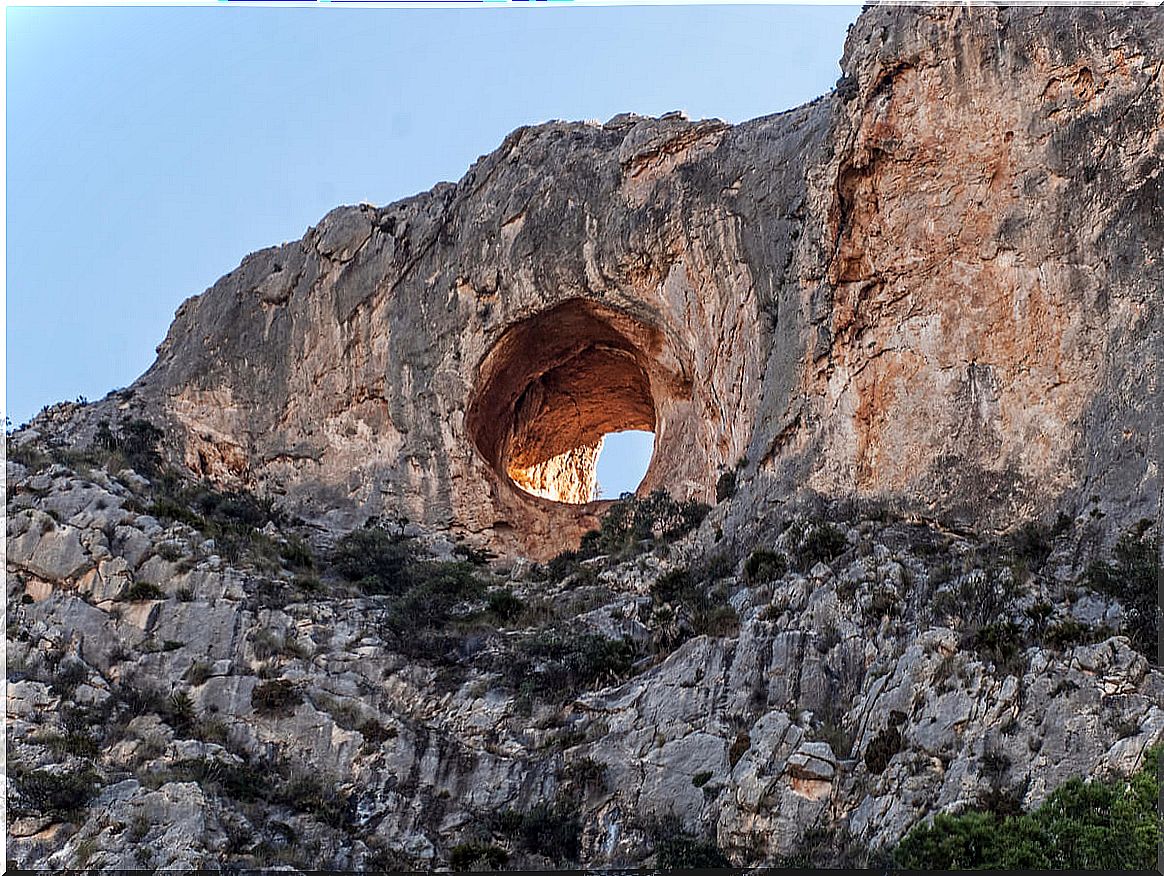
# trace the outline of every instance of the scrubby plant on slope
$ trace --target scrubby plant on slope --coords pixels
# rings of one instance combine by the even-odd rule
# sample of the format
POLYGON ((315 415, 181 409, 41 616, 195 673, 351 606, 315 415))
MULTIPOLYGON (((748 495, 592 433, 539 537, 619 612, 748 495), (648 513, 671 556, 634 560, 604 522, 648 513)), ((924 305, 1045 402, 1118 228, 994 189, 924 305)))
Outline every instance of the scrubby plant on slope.
POLYGON ((1102 870, 1149 870, 1155 867, 1161 837, 1158 768, 1160 749, 1150 751, 1141 769, 1126 780, 1084 782, 1076 777, 1058 789, 1035 811, 1012 816, 976 811, 955 816, 940 814, 929 824, 918 826, 901 841, 894 855, 896 864, 904 869, 925 870, 1095 869, 1102 870))

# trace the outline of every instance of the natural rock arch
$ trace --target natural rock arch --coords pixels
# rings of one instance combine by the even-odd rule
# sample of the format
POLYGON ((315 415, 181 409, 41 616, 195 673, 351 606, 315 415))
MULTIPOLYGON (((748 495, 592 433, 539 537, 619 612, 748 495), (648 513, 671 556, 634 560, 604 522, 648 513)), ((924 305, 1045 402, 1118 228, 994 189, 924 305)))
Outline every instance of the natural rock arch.
MULTIPOLYGON (((587 503, 596 497, 595 465, 604 434, 633 429, 655 432, 662 440, 666 420, 663 414, 673 402, 691 398, 691 383, 686 373, 667 367, 669 362, 679 362, 659 328, 593 301, 574 299, 512 325, 484 357, 466 423, 475 446, 505 484, 543 498, 570 503, 587 503)), ((643 480, 644 490, 661 483, 666 466, 653 463, 643 480)))

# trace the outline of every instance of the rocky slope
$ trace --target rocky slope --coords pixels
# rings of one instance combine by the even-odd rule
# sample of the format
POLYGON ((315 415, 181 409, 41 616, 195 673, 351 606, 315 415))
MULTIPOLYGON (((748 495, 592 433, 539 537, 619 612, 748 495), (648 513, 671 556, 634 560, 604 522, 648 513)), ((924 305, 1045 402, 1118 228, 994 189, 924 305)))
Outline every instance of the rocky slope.
MULTIPOLYGON (((713 535, 732 508, 724 501, 695 530, 641 541, 607 525, 587 560, 564 555, 546 568, 523 560, 489 563, 439 533, 363 528, 315 560, 294 537, 297 526, 241 499, 119 473, 73 458, 69 465, 9 463, 8 620, 9 853, 21 866, 159 868, 290 865, 344 869, 505 863, 522 867, 649 863, 680 840, 743 865, 824 853, 819 863, 863 863, 883 857, 923 815, 982 807, 1032 807, 1070 776, 1126 774, 1164 737, 1164 675, 1131 645, 1142 630, 1130 608, 1075 572, 1081 527, 1067 523, 995 544, 887 515, 833 508, 826 516, 793 517, 745 556, 713 535)), ((1160 549, 1149 526, 1128 540, 1150 564, 1160 549)), ((1112 569, 1124 588, 1136 565, 1124 557, 1112 569)))
POLYGON ((8 853, 20 866, 392 868, 799 862, 860 864, 884 859, 909 828, 937 812, 1031 808, 1070 777, 1128 774, 1164 736, 1164 681, 1155 658, 1160 545, 1159 415, 1162 63, 1160 10, 869 8, 850 32, 837 90, 803 108, 740 125, 620 116, 604 124, 555 123, 517 131, 459 181, 387 207, 339 207, 300 241, 262 251, 181 308, 153 368, 132 386, 94 404, 54 406, 7 440, 8 853), (656 452, 637 500, 592 503, 596 450, 607 431, 653 428, 656 452))

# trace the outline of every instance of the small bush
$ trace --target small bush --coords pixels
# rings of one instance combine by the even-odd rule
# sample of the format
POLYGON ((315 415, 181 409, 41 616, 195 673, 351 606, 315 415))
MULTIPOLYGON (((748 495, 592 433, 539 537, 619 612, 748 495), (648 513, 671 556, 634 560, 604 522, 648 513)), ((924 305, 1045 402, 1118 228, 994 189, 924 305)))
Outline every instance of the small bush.
POLYGON ((279 679, 260 683, 252 690, 251 701, 252 707, 261 714, 286 716, 292 713, 296 707, 303 701, 302 695, 288 680, 279 679))
POLYGON ((123 594, 122 598, 126 601, 135 601, 158 600, 165 598, 165 594, 160 587, 152 583, 141 581, 135 581, 123 594))
POLYGON ((453 872, 486 871, 498 871, 504 869, 508 863, 509 857, 507 852, 499 847, 491 844, 475 843, 467 843, 454 846, 450 852, 450 868, 453 872))
POLYGON ((589 756, 585 756, 571 761, 565 766, 561 774, 561 779, 576 788, 584 791, 597 790, 604 790, 606 786, 606 768, 603 764, 589 756))
POLYGON ((629 496, 612 504, 603 519, 599 529, 591 531, 583 537, 578 553, 580 560, 601 555, 629 556, 656 542, 672 542, 694 530, 702 521, 710 509, 708 505, 691 500, 679 502, 661 489, 644 498, 629 496))
POLYGON ((43 769, 30 769, 18 764, 9 764, 8 776, 18 796, 18 802, 9 801, 9 813, 21 815, 46 815, 67 819, 75 818, 99 790, 100 778, 94 769, 87 765, 81 768, 62 772, 56 772, 43 769))
POLYGON ((1098 561, 1090 564, 1085 577, 1086 583, 1094 590, 1120 600, 1127 613, 1125 630, 1133 645, 1153 662, 1157 657, 1161 608, 1158 602, 1158 590, 1161 572, 1160 563, 1160 533, 1150 534, 1155 525, 1151 519, 1145 519, 1121 535, 1113 550, 1114 564, 1098 561))
POLYGON ((202 684, 211 677, 212 664, 206 661, 195 661, 186 672, 185 679, 190 684, 196 687, 202 684))
POLYGON ((745 575, 749 583, 756 584, 766 583, 781 578, 787 571, 787 561, 783 554, 764 549, 756 549, 750 555, 745 563, 744 569, 745 575))
POLYGON ((1054 649, 1061 650, 1077 645, 1088 644, 1099 641, 1101 636, 1112 633, 1107 627, 1095 628, 1085 625, 1073 618, 1069 617, 1047 627, 1043 635, 1043 642, 1054 649))
POLYGON ((730 767, 734 769, 735 766, 751 746, 751 739, 749 734, 745 731, 740 731, 736 736, 731 745, 728 754, 730 767))
POLYGON ((830 563, 848 549, 848 541, 844 532, 832 523, 818 523, 810 528, 795 549, 795 564, 797 571, 808 572, 819 562, 830 563))
POLYGON ((44 740, 43 744, 57 755, 70 755, 78 757, 91 759, 97 757, 99 753, 99 746, 88 734, 79 732, 73 732, 63 735, 56 735, 44 740))
POLYGON ((701 788, 712 778, 713 774, 711 771, 702 771, 692 776, 692 783, 694 787, 701 788))
POLYGON ((656 843, 656 866, 662 871, 683 870, 726 869, 732 866, 724 853, 712 839, 705 840, 683 833, 667 838, 656 843))
POLYGON ((525 609, 525 604, 521 599, 514 595, 512 589, 507 587, 490 593, 488 597, 487 606, 488 613, 499 623, 507 623, 519 617, 525 609))
POLYGON ((401 580, 406 588, 390 602, 384 621, 386 629, 396 637, 398 647, 412 656, 437 657, 446 646, 443 630, 455 617, 455 611, 460 604, 481 598, 485 586, 476 578, 473 565, 460 561, 426 561, 413 563, 403 570, 401 580))
POLYGON ((906 717, 901 713, 894 710, 891 714, 888 724, 872 739, 867 748, 864 758, 865 765, 872 774, 880 774, 886 769, 892 757, 901 750, 902 738, 899 727, 906 717))
POLYGON ((1158 748, 1149 753, 1144 766, 1130 779, 1110 782, 1070 779, 1033 812, 1007 816, 991 812, 970 812, 955 816, 940 814, 930 823, 917 826, 901 841, 894 853, 895 865, 908 870, 935 870, 978 869, 1004 871, 1023 869, 1041 870, 1086 869, 1113 871, 1151 870, 1155 868, 1161 833, 1157 804, 1159 795, 1158 748))
POLYGON ((605 683, 616 682, 627 675, 638 654, 636 647, 628 640, 614 640, 598 634, 578 634, 549 630, 523 638, 506 661, 503 670, 511 687, 529 697, 538 697, 553 702, 560 702, 583 690, 605 683))
MULTIPOLYGON (((728 636, 739 629, 739 617, 727 601, 727 594, 720 588, 711 586, 704 576, 680 567, 661 575, 653 584, 650 591, 653 600, 657 606, 670 606, 678 610, 683 620, 683 631, 692 635, 728 636)), ((673 645, 681 643, 685 636, 681 636, 673 645)))
POLYGON ((332 554, 331 561, 337 572, 347 580, 359 583, 364 591, 370 594, 400 595, 411 585, 406 571, 416 559, 416 549, 412 539, 386 530, 375 525, 352 531, 339 540, 332 554))
POLYGON ((735 470, 730 470, 721 474, 717 480, 716 489, 716 504, 720 503, 733 497, 737 488, 737 475, 735 470))
POLYGON ((1018 624, 1008 620, 987 625, 977 630, 970 639, 969 644, 983 659, 991 661, 1002 671, 1020 676, 1025 666, 1023 651, 1026 643, 1024 631, 1018 624))
POLYGON ((69 695, 83 682, 88 679, 88 670, 84 663, 76 659, 67 658, 58 665, 49 688, 58 695, 69 695))
POLYGON ((315 560, 312 551, 303 539, 297 536, 292 536, 281 544, 279 550, 281 559, 285 567, 292 571, 299 572, 310 571, 315 568, 315 560))
POLYGON ((498 831, 516 839, 524 850, 536 854, 543 855, 558 864, 577 862, 580 843, 580 826, 576 811, 569 805, 562 803, 554 804, 540 803, 528 811, 521 813, 511 810, 504 811, 497 816, 495 824, 498 831))

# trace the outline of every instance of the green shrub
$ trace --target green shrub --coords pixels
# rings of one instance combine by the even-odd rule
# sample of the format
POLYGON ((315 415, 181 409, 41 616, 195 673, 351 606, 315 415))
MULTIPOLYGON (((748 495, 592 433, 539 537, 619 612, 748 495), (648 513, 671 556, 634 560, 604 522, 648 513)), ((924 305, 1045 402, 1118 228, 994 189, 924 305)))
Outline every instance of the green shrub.
POLYGON ((656 842, 656 867, 662 871, 681 870, 726 869, 732 867, 730 862, 714 840, 706 840, 683 833, 656 842))
POLYGON ((165 598, 165 593, 155 584, 143 581, 136 581, 123 593, 122 598, 127 601, 161 600, 165 598))
POLYGON ((270 795, 270 802, 280 805, 285 805, 297 811, 308 815, 325 824, 338 829, 344 827, 348 820, 349 797, 338 790, 333 780, 325 780, 318 775, 292 772, 289 777, 275 784, 270 795))
POLYGON ((583 756, 567 763, 561 773, 560 777, 563 781, 577 789, 584 791, 595 790, 606 790, 606 767, 600 762, 589 756, 583 756))
POLYGON ((528 697, 539 697, 552 702, 560 702, 583 690, 605 683, 616 682, 628 674, 638 654, 637 647, 629 640, 613 640, 601 635, 569 633, 551 629, 527 636, 520 640, 502 668, 511 687, 528 697))
POLYGON ((88 669, 84 663, 79 660, 71 658, 66 658, 58 665, 49 688, 57 695, 69 695, 83 682, 88 678, 88 669))
POLYGON ((395 635, 398 645, 407 653, 417 656, 435 656, 443 646, 442 630, 453 618, 456 607, 465 602, 478 599, 483 595, 484 585, 476 578, 473 565, 460 561, 421 561, 405 567, 399 580, 405 587, 390 603, 384 622, 388 631, 395 635))
POLYGON ((251 701, 252 707, 261 714, 285 716, 291 714, 294 710, 303 700, 302 695, 293 685, 290 681, 283 679, 261 682, 252 690, 251 701))
POLYGON ((519 617, 525 609, 525 604, 521 599, 514 595, 511 588, 506 587, 502 589, 491 592, 488 597, 487 606, 487 611, 498 623, 507 623, 519 617))
MULTIPOLYGON (((739 628, 739 619, 734 609, 728 604, 726 592, 718 587, 712 587, 702 574, 693 573, 681 566, 661 575, 650 588, 652 599, 658 606, 670 606, 680 610, 686 623, 686 630, 693 635, 725 636, 734 633, 739 628)), ((672 644, 679 644, 682 639, 672 644)))
POLYGON ((979 629, 970 637, 969 644, 983 659, 991 661, 1002 671, 1016 675, 1021 675, 1025 667, 1024 651, 1026 640, 1024 629, 1012 621, 1008 620, 989 624, 979 629))
POLYGON ((411 585, 406 571, 416 559, 416 549, 412 538, 387 531, 375 524, 350 532, 338 541, 330 559, 337 572, 347 580, 359 583, 364 591, 370 594, 399 595, 411 585))
POLYGON ((543 855, 558 864, 577 862, 580 843, 580 826, 576 809, 567 803, 559 802, 554 804, 540 803, 523 813, 512 810, 503 811, 496 817, 495 826, 498 831, 517 840, 523 849, 534 854, 543 855))
POLYGON ((900 712, 892 711, 886 727, 873 738, 867 747, 864 757, 865 765, 872 774, 880 774, 886 769, 893 756, 901 750, 902 738, 899 726, 905 719, 905 715, 900 712))
POLYGON ((944 870, 983 869, 1004 871, 1018 869, 1092 869, 1112 871, 1155 869, 1161 833, 1157 803, 1159 795, 1158 749, 1150 752, 1143 767, 1129 780, 1085 782, 1075 777, 1057 790, 1036 811, 1007 817, 993 812, 969 812, 956 816, 940 814, 930 823, 916 826, 899 844, 893 856, 897 867, 913 870, 944 870))
POLYGON ((1134 646, 1154 662, 1157 656, 1161 610, 1158 601, 1158 590, 1161 572, 1160 565, 1160 533, 1150 534, 1156 524, 1149 519, 1145 519, 1121 535, 1113 550, 1114 565, 1103 561, 1096 561, 1089 566, 1085 579, 1092 589, 1121 601, 1127 614, 1125 631, 1134 646))
POLYGON ((315 567, 315 561, 314 556, 310 548, 304 540, 298 536, 292 535, 285 542, 281 544, 279 550, 281 559, 285 567, 293 571, 299 572, 312 571, 315 567))
POLYGON ((496 558, 496 554, 486 548, 477 548, 462 542, 455 545, 453 549, 454 555, 471 564, 477 566, 486 566, 490 560, 496 558))
POLYGON ((737 475, 735 470, 730 470, 721 474, 717 480, 716 489, 716 504, 720 503, 734 496, 737 488, 737 475))
POLYGON ((783 554, 764 549, 756 549, 750 555, 745 563, 744 570, 747 580, 753 584, 761 584, 781 578, 787 571, 787 561, 783 554))
POLYGON ((509 856, 505 850, 492 844, 476 843, 467 843, 454 846, 450 852, 450 869, 454 872, 485 871, 500 871, 508 864, 509 856))
POLYGON ((661 489, 644 498, 629 496, 612 504, 603 519, 599 529, 591 531, 583 537, 578 553, 580 560, 601 555, 628 556, 643 550, 644 544, 675 541, 695 529, 702 521, 710 509, 706 504, 690 500, 679 502, 661 489))
POLYGON ((692 782, 693 786, 700 788, 707 784, 708 781, 712 778, 713 774, 711 771, 702 771, 692 776, 692 782))
POLYGON ((73 732, 63 735, 55 735, 44 740, 43 744, 57 755, 72 755, 77 757, 93 759, 99 755, 99 746, 88 734, 80 732, 73 732))
POLYGON ((59 772, 45 769, 29 769, 19 764, 9 764, 8 776, 18 796, 16 802, 9 800, 9 810, 11 814, 24 815, 48 815, 71 820, 78 815, 99 790, 100 777, 90 765, 76 769, 59 772))
POLYGON ((1043 641, 1052 648, 1062 650, 1077 645, 1094 643, 1108 637, 1113 632, 1105 626, 1093 627, 1081 623, 1073 618, 1069 617, 1047 627, 1043 635, 1043 641))
POLYGON ((1053 531, 1048 527, 1033 521, 1028 521, 1008 536, 1009 547, 1014 560, 1036 570, 1043 566, 1053 549, 1053 531))
POLYGON ((808 572, 819 562, 828 564, 848 550, 848 541, 844 532, 833 523, 817 523, 810 528, 807 534, 802 537, 795 548, 794 559, 797 571, 808 572))

